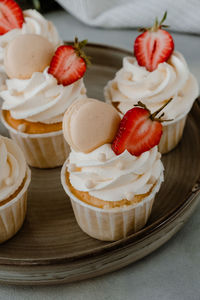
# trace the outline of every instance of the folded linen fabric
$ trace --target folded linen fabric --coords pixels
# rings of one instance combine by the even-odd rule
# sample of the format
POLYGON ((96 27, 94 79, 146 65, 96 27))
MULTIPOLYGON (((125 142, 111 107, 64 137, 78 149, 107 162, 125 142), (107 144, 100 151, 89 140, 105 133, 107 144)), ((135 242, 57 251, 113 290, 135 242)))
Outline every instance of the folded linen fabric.
POLYGON ((170 29, 176 31, 195 33, 200 33, 200 20, 199 16, 200 10, 200 0, 121 0, 57 0, 67 11, 83 22, 88 25, 109 28, 126 28, 128 27, 133 28, 151 26, 155 16, 161 17, 166 9, 168 13, 167 23, 170 24, 170 29))

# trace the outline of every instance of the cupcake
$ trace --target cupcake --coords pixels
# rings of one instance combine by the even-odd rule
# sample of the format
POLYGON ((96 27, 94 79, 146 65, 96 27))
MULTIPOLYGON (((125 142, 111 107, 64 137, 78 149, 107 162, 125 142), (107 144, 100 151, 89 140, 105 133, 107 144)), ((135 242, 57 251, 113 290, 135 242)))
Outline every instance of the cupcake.
POLYGON ((86 42, 79 43, 76 39, 74 46, 70 46, 64 45, 57 48, 56 52, 54 52, 54 46, 45 38, 39 35, 33 34, 24 34, 18 36, 9 43, 5 51, 4 60, 5 71, 9 78, 4 89, 0 94, 3 100, 2 111, 2 122, 9 131, 10 135, 22 149, 29 165, 34 167, 43 168, 52 168, 62 165, 68 156, 69 148, 63 137, 62 130, 62 120, 64 113, 72 102, 85 97, 86 91, 82 78, 86 69, 86 60, 82 48, 86 42))
POLYGON ((147 109, 136 107, 128 111, 120 122, 119 113, 110 105, 93 99, 83 99, 72 104, 65 113, 63 121, 63 132, 65 137, 71 148, 71 153, 62 168, 61 175, 61 180, 64 190, 70 198, 77 222, 82 230, 90 236, 97 239, 105 241, 113 241, 121 239, 132 233, 137 231, 144 227, 150 215, 155 196, 159 189, 163 180, 163 167, 157 145, 160 140, 162 132, 162 126, 160 122, 154 120, 147 109))
POLYGON ((22 11, 18 4, 14 0, 10 0, 1 2, 0 10, 1 14, 0 21, 1 26, 0 31, 0 66, 1 78, 2 84, 6 77, 5 73, 3 60, 4 56, 5 49, 9 42, 14 38, 19 35, 24 34, 37 34, 42 36, 46 38, 54 45, 55 49, 62 43, 57 31, 53 23, 45 19, 40 13, 35 10, 31 9, 22 11))
POLYGON ((31 173, 27 165, 23 154, 21 150, 12 140, 2 136, 0 136, 0 225, 0 243, 4 242, 16 234, 23 224, 26 213, 27 203, 27 190, 30 183, 31 177, 31 173))
POLYGON ((111 103, 123 115, 141 99, 152 113, 165 103, 172 97, 172 101, 167 105, 163 111, 163 119, 167 121, 163 123, 163 134, 159 146, 160 153, 166 153, 173 149, 178 143, 182 136, 187 116, 199 92, 198 84, 196 78, 192 75, 182 54, 174 50, 174 44, 172 36, 165 29, 163 23, 166 17, 166 12, 164 17, 159 24, 157 18, 153 28, 144 28, 142 33, 136 38, 134 46, 134 57, 124 57, 122 68, 116 74, 114 79, 108 82, 104 90, 106 102, 111 103))

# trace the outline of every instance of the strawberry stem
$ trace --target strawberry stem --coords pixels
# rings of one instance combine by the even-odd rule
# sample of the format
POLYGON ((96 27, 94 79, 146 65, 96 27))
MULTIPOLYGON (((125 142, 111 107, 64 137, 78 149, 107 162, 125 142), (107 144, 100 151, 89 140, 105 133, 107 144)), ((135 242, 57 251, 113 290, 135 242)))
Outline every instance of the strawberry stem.
POLYGON ((167 25, 165 25, 163 24, 167 17, 167 11, 165 11, 163 16, 160 22, 158 21, 158 17, 155 18, 155 21, 152 27, 146 28, 140 28, 137 30, 143 32, 147 31, 156 32, 157 30, 163 28, 161 27, 166 28, 170 27, 167 25))
POLYGON ((166 10, 163 16, 162 20, 161 20, 159 25, 162 26, 162 25, 166 19, 167 17, 167 12, 166 10))
POLYGON ((164 115, 164 111, 157 119, 156 117, 172 100, 174 98, 170 98, 165 104, 152 114, 151 113, 150 111, 145 104, 140 101, 138 101, 138 103, 133 106, 138 107, 140 107, 148 111, 150 115, 149 118, 153 121, 164 122, 171 121, 174 119, 165 120, 161 120, 161 119, 164 115))
POLYGON ((147 110, 147 112, 148 110, 150 114, 150 111, 145 104, 140 101, 138 101, 138 103, 133 106, 137 107, 141 107, 147 110))
MULTIPOLYGON (((150 119, 153 120, 155 120, 156 116, 171 102, 173 98, 170 98, 165 104, 152 114, 150 115, 150 119)), ((164 113, 158 118, 159 120, 164 114, 164 113)))
POLYGON ((89 40, 84 40, 80 42, 79 42, 77 37, 75 37, 74 42, 74 49, 76 53, 79 57, 83 58, 87 66, 91 64, 91 57, 87 56, 83 50, 81 49, 85 47, 88 41, 89 40))
POLYGON ((157 16, 154 23, 154 24, 151 30, 153 31, 157 31, 159 27, 159 24, 157 16))
POLYGON ((165 28, 169 26, 167 25, 163 25, 163 24, 167 17, 167 11, 165 11, 165 12, 160 22, 159 23, 157 16, 154 23, 154 24, 152 28, 149 29, 154 32, 163 27, 165 27, 165 28))

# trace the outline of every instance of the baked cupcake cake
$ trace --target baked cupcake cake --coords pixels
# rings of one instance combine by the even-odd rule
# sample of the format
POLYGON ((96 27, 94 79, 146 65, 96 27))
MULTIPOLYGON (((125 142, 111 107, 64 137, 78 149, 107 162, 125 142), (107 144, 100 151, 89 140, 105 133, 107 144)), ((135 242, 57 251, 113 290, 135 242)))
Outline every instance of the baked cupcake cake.
POLYGON ((23 223, 26 214, 27 200, 27 190, 30 183, 31 177, 31 173, 27 165, 23 154, 21 150, 12 140, 2 136, 0 136, 0 243, 4 242, 13 236, 21 227, 23 223))
POLYGON ((85 97, 86 91, 82 78, 86 70, 86 58, 82 49, 85 44, 85 41, 79 43, 76 39, 73 46, 65 45, 59 46, 54 53, 54 45, 44 37, 34 34, 24 34, 16 37, 7 46, 4 57, 4 64, 6 73, 8 77, 5 88, 0 94, 3 100, 2 111, 2 122, 9 131, 10 135, 21 147, 30 166, 42 168, 50 168, 62 165, 68 156, 69 148, 63 137, 62 130, 62 121, 64 113, 73 101, 80 99, 85 97))
POLYGON ((24 34, 37 34, 42 36, 48 39, 53 45, 55 49, 62 43, 57 31, 53 23, 45 19, 40 13, 35 10, 31 9, 23 11, 15 1, 11 0, 4 0, 0 2, 0 10, 1 14, 0 19, 0 64, 1 80, 7 76, 4 76, 4 64, 3 62, 5 49, 9 42, 14 38, 19 35, 24 34))
POLYGON ((145 28, 141 30, 145 31, 137 37, 134 44, 134 57, 124 57, 122 68, 116 74, 115 78, 109 81, 104 90, 106 101, 116 107, 122 115, 141 99, 151 112, 153 113, 171 98, 173 98, 169 105, 164 108, 162 118, 169 121, 163 123, 163 134, 159 146, 160 153, 167 153, 175 147, 181 139, 187 116, 199 92, 198 84, 196 78, 192 75, 182 54, 174 50, 174 42, 172 36, 165 29, 164 23, 166 16, 166 12, 160 23, 156 20, 152 28, 145 28))
POLYGON ((119 113, 110 105, 93 99, 82 99, 84 100, 74 102, 65 113, 63 121, 63 132, 65 137, 71 148, 71 152, 62 169, 61 174, 61 180, 64 189, 70 198, 77 222, 82 230, 90 236, 100 240, 109 241, 117 240, 141 229, 146 223, 150 214, 154 200, 163 180, 163 167, 157 145, 159 143, 162 133, 162 124, 156 120, 156 116, 152 116, 148 110, 141 107, 135 107, 128 111, 120 122, 119 113))

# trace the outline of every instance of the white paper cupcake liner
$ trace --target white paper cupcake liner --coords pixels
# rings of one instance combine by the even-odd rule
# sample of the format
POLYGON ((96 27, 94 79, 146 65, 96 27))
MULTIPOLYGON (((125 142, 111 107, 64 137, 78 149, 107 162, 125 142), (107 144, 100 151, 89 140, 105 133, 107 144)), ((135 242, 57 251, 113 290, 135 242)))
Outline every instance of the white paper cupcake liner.
POLYGON ((7 123, 2 114, 1 118, 4 125, 8 130, 11 137, 21 148, 25 156, 27 162, 30 166, 40 168, 53 168, 62 165, 68 156, 70 151, 70 147, 66 142, 63 136, 62 130, 48 133, 40 134, 29 134, 18 131, 13 128, 7 123))
POLYGON ((180 141, 182 137, 186 121, 188 113, 187 113, 183 115, 176 120, 169 122, 167 122, 163 123, 163 133, 160 142, 158 146, 159 151, 163 154, 165 154, 169 152, 175 148, 178 144, 180 141))
POLYGON ((27 192, 31 179, 31 172, 29 168, 27 168, 26 177, 26 179, 24 185, 22 189, 17 196, 10 201, 4 205, 0 206, 0 243, 2 243, 9 239, 17 233, 21 227, 24 221, 26 215, 27 205, 27 192))
POLYGON ((97 239, 105 241, 113 241, 121 239, 132 233, 139 231, 140 229, 144 227, 150 215, 156 194, 159 190, 164 176, 160 176, 159 180, 154 187, 150 195, 146 197, 140 202, 133 205, 128 206, 120 208, 107 209, 103 209, 99 208, 89 205, 84 202, 80 200, 72 194, 69 188, 66 183, 66 174, 67 160, 62 168, 61 175, 61 181, 64 189, 70 198, 72 205, 73 209, 77 222, 82 230, 90 236, 97 239))

